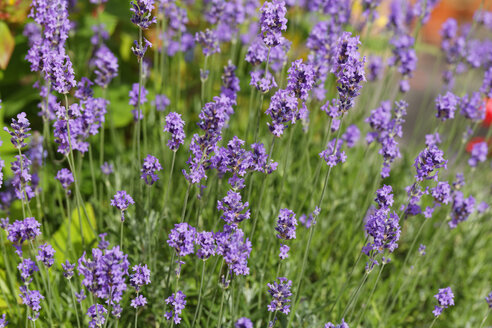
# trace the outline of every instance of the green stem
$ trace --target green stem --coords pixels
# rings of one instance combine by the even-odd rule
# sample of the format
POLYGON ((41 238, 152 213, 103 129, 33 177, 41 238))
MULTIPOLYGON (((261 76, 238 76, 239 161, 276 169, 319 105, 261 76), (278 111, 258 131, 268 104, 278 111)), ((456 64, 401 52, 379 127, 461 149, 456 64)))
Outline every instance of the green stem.
POLYGON ((198 312, 201 305, 202 297, 203 283, 204 279, 205 267, 205 261, 202 261, 202 266, 201 279, 200 283, 198 300, 193 321, 192 328, 194 328, 197 321, 199 322, 198 312))
POLYGON ((75 299, 73 286, 71 280, 69 280, 70 287, 71 291, 72 300, 73 304, 73 308, 76 315, 77 323, 77 327, 80 328, 80 322, 78 314, 78 312, 75 299))
POLYGON ((432 328, 437 320, 438 317, 436 316, 429 327, 430 328, 432 328))
POLYGON ((383 270, 385 266, 385 263, 383 263, 380 268, 377 278, 374 284, 368 299, 366 301, 367 306, 364 306, 357 320, 355 327, 358 327, 361 320, 369 303, 371 302, 371 300, 376 288, 381 276, 383 270))
POLYGON ((480 328, 483 328, 485 324, 490 313, 490 308, 489 308, 486 313, 486 314, 483 319, 481 323, 480 328))

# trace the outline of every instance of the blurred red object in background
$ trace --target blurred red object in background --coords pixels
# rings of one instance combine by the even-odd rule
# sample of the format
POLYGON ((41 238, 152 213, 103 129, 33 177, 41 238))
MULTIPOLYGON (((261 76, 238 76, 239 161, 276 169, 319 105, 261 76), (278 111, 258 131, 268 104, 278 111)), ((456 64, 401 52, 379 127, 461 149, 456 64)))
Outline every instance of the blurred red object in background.
POLYGON ((485 110, 486 112, 485 117, 482 123, 483 123, 483 125, 490 127, 492 124, 492 98, 488 98, 490 99, 486 99, 486 106, 485 110))
MULTIPOLYGON (((474 137, 467 143, 466 148, 466 152, 471 152, 475 144, 486 141, 484 137, 474 137)), ((489 139, 487 143, 489 150, 492 143, 492 139, 489 139)))

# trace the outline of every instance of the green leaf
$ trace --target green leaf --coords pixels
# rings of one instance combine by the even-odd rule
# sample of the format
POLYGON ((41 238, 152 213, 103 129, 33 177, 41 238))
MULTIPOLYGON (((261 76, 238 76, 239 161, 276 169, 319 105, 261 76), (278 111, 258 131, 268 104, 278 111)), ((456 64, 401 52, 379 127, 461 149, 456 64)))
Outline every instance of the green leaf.
POLYGON ((6 69, 10 60, 12 54, 14 49, 15 44, 14 39, 6 23, 4 22, 0 22, 0 69, 6 69))
POLYGON ((52 245, 56 251, 55 256, 55 260, 59 263, 63 263, 65 260, 70 258, 70 254, 68 254, 69 247, 68 246, 68 227, 70 226, 71 239, 73 249, 81 249, 82 242, 80 225, 82 228, 82 232, 84 237, 84 241, 87 246, 96 240, 96 235, 94 230, 96 226, 94 211, 91 205, 86 203, 85 206, 89 221, 87 219, 82 208, 80 208, 81 220, 81 226, 80 223, 77 207, 71 211, 71 226, 66 218, 57 231, 53 234, 51 242, 52 245))

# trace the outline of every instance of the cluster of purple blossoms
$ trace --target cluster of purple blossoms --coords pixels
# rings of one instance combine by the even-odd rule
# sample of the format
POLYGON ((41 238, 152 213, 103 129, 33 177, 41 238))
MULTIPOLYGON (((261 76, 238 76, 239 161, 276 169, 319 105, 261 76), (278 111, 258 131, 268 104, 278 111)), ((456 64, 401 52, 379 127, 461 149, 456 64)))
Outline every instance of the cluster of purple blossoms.
POLYGON ((410 87, 408 80, 408 78, 411 78, 416 67, 417 63, 417 58, 415 50, 413 47, 415 42, 414 38, 407 34, 404 33, 393 38, 390 42, 394 48, 392 50, 393 56, 389 58, 388 63, 389 66, 394 66, 399 65, 398 70, 402 75, 403 77, 400 83, 400 92, 405 93, 409 91, 410 87))
POLYGON ((379 56, 371 56, 370 58, 369 56, 368 67, 368 72, 369 70, 367 77, 368 81, 376 81, 380 79, 382 75, 384 68, 384 64, 382 58, 379 56))
MULTIPOLYGON (((142 43, 141 44, 134 40, 134 44, 131 48, 132 53, 136 56, 138 61, 142 61, 148 48, 153 46, 152 45, 144 36, 142 43)), ((143 61, 142 68, 144 71, 145 67, 145 61, 143 61)), ((147 74, 142 73, 143 77, 147 74)))
POLYGON ((63 274, 66 279, 70 280, 73 276, 74 272, 75 264, 71 264, 67 259, 66 262, 61 264, 63 270, 63 274))
POLYGON ((441 0, 418 0, 414 5, 412 9, 413 9, 413 14, 415 17, 419 17, 422 23, 423 24, 427 23, 430 17, 431 13, 434 8, 440 1, 441 0))
POLYGON ((179 324, 181 322, 181 318, 179 316, 184 309, 186 304, 186 299, 185 301, 186 295, 181 291, 177 291, 179 292, 174 293, 169 297, 165 300, 166 304, 170 305, 172 306, 172 310, 168 312, 166 312, 164 316, 168 320, 173 320, 175 324, 179 324))
POLYGON ((359 139, 360 137, 360 131, 356 125, 350 125, 346 130, 344 134, 341 136, 341 140, 346 144, 348 148, 353 148, 359 139))
POLYGON ((427 147, 421 151, 415 160, 414 165, 416 172, 415 177, 417 181, 432 180, 432 179, 437 181, 438 177, 438 168, 447 168, 447 160, 443 158, 444 152, 435 145, 427 147))
POLYGON ((490 292, 487 296, 486 298, 485 296, 486 303, 487 303, 489 308, 492 308, 492 292, 490 292))
POLYGON ((461 60, 466 54, 466 35, 458 35, 458 24, 454 18, 450 18, 442 24, 440 33, 442 38, 441 44, 441 48, 444 53, 449 68, 443 72, 443 79, 449 89, 454 85, 454 79, 452 67, 458 72, 462 70, 461 65, 462 65, 461 60))
POLYGON ((109 175, 113 173, 114 172, 114 168, 113 164, 106 162, 104 162, 101 166, 100 168, 102 173, 105 175, 109 175))
POLYGON ((426 246, 422 244, 420 244, 419 249, 418 248, 419 253, 421 256, 425 256, 426 254, 426 246))
MULTIPOLYGON (((296 216, 294 212, 286 208, 280 209, 280 211, 275 229, 277 232, 277 238, 284 240, 290 240, 296 238, 296 228, 297 224, 296 216)), ((280 249, 279 258, 284 259, 288 257, 288 252, 290 249, 287 245, 281 244, 280 249)))
POLYGON ((157 158, 149 154, 144 160, 141 171, 141 179, 144 180, 147 185, 151 185, 155 183, 159 178, 156 172, 162 170, 162 166, 157 158))
POLYGON ((222 138, 222 129, 233 112, 232 103, 230 99, 226 97, 214 97, 214 101, 206 103, 199 115, 200 120, 197 124, 202 131, 204 131, 204 135, 200 136, 197 134, 193 135, 190 147, 191 154, 187 162, 189 166, 189 173, 184 169, 182 171, 188 181, 194 184, 196 184, 206 177, 204 165, 208 157, 216 148, 218 143, 222 138))
POLYGON ((72 174, 70 170, 65 168, 63 168, 58 171, 56 176, 55 179, 57 179, 65 190, 67 194, 70 194, 70 190, 68 189, 73 182, 74 184, 74 179, 72 174))
POLYGON ((270 47, 278 45, 282 43, 283 37, 281 33, 287 29, 287 19, 285 18, 287 11, 286 5, 284 1, 280 0, 275 0, 271 1, 266 1, 263 5, 260 10, 260 17, 259 21, 260 25, 260 30, 263 41, 267 47, 270 47))
POLYGON ((399 217, 395 212, 391 212, 390 208, 393 203, 392 187, 385 185, 382 188, 376 191, 376 196, 375 200, 378 206, 369 216, 365 225, 365 230, 368 236, 372 237, 372 240, 365 245, 362 250, 370 259, 366 266, 366 270, 369 271, 378 263, 375 258, 377 254, 382 254, 386 248, 391 253, 398 247, 397 243, 399 239, 401 231, 399 223, 399 217))
POLYGON ((173 151, 177 151, 180 145, 183 144, 185 136, 184 130, 184 126, 185 122, 182 120, 181 115, 175 112, 170 112, 165 119, 165 125, 163 131, 171 133, 171 138, 169 139, 167 144, 169 148, 173 151))
POLYGON ((38 248, 38 254, 36 257, 37 261, 41 262, 42 263, 48 268, 50 268, 54 263, 54 255, 56 251, 54 250, 52 246, 46 243, 41 245, 38 248))
POLYGON ((210 256, 214 256, 216 251, 215 239, 214 238, 214 233, 212 232, 202 231, 204 232, 198 232, 197 234, 196 243, 199 247, 199 248, 196 253, 197 257, 203 260, 207 260, 210 256))
POLYGON ((152 16, 152 12, 154 8, 154 0, 132 0, 131 5, 130 11, 132 12, 131 22, 136 25, 143 30, 148 29, 152 24, 156 22, 156 18, 152 16))
POLYGON ((224 72, 221 77, 222 81, 221 94, 222 95, 230 99, 234 103, 236 104, 237 94, 240 90, 240 82, 239 78, 235 74, 236 68, 229 59, 227 66, 224 66, 224 72))
POLYGON ((38 272, 40 270, 39 269, 35 262, 33 261, 29 258, 23 258, 21 262, 18 264, 17 268, 20 272, 21 278, 25 285, 30 284, 32 281, 32 276, 34 272, 38 272))
POLYGON ((267 307, 269 312, 274 312, 279 311, 287 315, 290 311, 290 297, 292 296, 291 289, 292 285, 292 281, 284 277, 277 277, 279 282, 275 281, 274 283, 267 283, 268 292, 273 298, 271 302, 267 307))
POLYGON ((258 38, 254 39, 249 47, 245 56, 245 60, 252 65, 255 66, 267 61, 268 55, 268 49, 263 42, 261 38, 258 38))
POLYGON ((341 322, 339 325, 336 325, 330 322, 326 324, 325 324, 324 328, 349 328, 349 326, 344 320, 343 318, 341 322))
POLYGON ((39 291, 35 290, 30 290, 25 286, 20 286, 20 295, 19 295, 24 304, 30 308, 34 313, 34 315, 32 316, 28 316, 29 320, 34 321, 39 317, 39 312, 41 309, 41 302, 44 298, 44 297, 39 291))
POLYGON ((295 95, 292 91, 280 89, 271 97, 271 101, 269 106, 265 113, 271 117, 273 123, 267 123, 270 130, 275 136, 280 137, 288 126, 288 123, 294 124, 299 117, 298 104, 298 100, 295 95))
POLYGON ((379 107, 372 111, 366 121, 374 131, 367 133, 366 140, 369 144, 376 141, 382 146, 379 152, 383 157, 383 166, 381 172, 381 177, 385 178, 389 176, 391 163, 393 163, 395 159, 401 157, 396 137, 402 138, 402 125, 405 121, 406 111, 408 105, 404 100, 395 102, 394 110, 389 101, 383 101, 379 107))
POLYGON ((105 300, 107 304, 112 305, 113 310, 112 313, 118 318, 122 310, 120 304, 124 291, 128 288, 125 281, 128 274, 129 265, 128 256, 121 251, 119 246, 115 246, 114 248, 102 250, 98 248, 92 248, 92 259, 87 257, 85 251, 78 261, 78 268, 79 275, 84 276, 82 283, 96 298, 101 298, 105 300))
POLYGON ((245 188, 244 179, 246 174, 255 171, 268 173, 273 165, 266 162, 268 157, 262 144, 251 144, 252 151, 246 151, 243 147, 245 142, 236 136, 234 136, 228 143, 226 147, 220 147, 210 159, 210 167, 217 169, 220 178, 228 172, 232 173, 232 175, 228 180, 228 182, 234 190, 245 188))
POLYGON ((358 46, 360 42, 358 37, 352 37, 351 32, 344 32, 337 42, 334 52, 334 56, 331 65, 331 72, 335 75, 337 82, 337 87, 339 98, 339 112, 344 113, 353 107, 355 98, 360 94, 360 90, 362 87, 362 82, 366 81, 364 70, 365 57, 361 59, 358 50, 358 46))
POLYGON ((104 23, 100 23, 102 24, 96 24, 91 27, 93 34, 90 40, 92 45, 97 46, 95 47, 102 45, 104 41, 109 39, 109 34, 104 23))
POLYGON ((106 320, 106 313, 108 312, 104 306, 97 303, 95 304, 90 306, 87 311, 86 315, 90 318, 89 324, 89 328, 94 328, 103 327, 106 320))
POLYGON ((30 128, 30 123, 26 116, 26 112, 22 112, 17 115, 17 119, 12 119, 11 127, 13 131, 11 131, 6 127, 3 129, 10 134, 12 138, 11 137, 11 142, 15 148, 19 149, 26 146, 25 139, 29 138, 31 134, 27 132, 31 130, 30 128))
POLYGON ((459 98, 457 98, 452 92, 447 92, 444 96, 439 94, 435 101, 436 105, 436 111, 437 109, 436 117, 441 119, 443 121, 454 118, 454 114, 456 110, 458 103, 459 98))
POLYGON ((146 298, 142 295, 138 294, 143 286, 150 284, 150 271, 146 265, 136 265, 131 268, 133 272, 130 276, 130 282, 131 286, 135 288, 137 295, 131 302, 131 306, 135 308, 146 306, 147 302, 146 298))
POLYGON ((194 245, 196 241, 196 235, 197 233, 195 228, 184 222, 184 223, 175 224, 175 228, 172 229, 168 236, 168 240, 167 241, 168 245, 176 250, 177 254, 181 257, 194 253, 194 245))
POLYGON ((291 46, 291 42, 288 40, 284 38, 282 41, 282 43, 270 49, 269 66, 275 72, 280 72, 283 67, 287 64, 287 60, 288 60, 287 54, 289 51, 291 46))
POLYGON ((304 214, 299 217, 299 222, 305 226, 308 229, 316 224, 316 219, 320 212, 321 211, 319 207, 316 206, 314 211, 308 215, 304 214))
POLYGON ((266 93, 275 88, 278 86, 273 75, 268 71, 263 70, 259 70, 251 71, 250 74, 251 78, 250 83, 249 85, 254 87, 259 91, 262 93, 266 93))
POLYGON ((123 222, 125 219, 124 212, 127 210, 128 206, 135 203, 132 197, 126 193, 127 192, 123 190, 121 191, 117 191, 110 203, 112 207, 113 206, 116 207, 121 213, 121 221, 123 222))
POLYGON ((117 76, 119 67, 117 57, 111 52, 107 46, 101 44, 94 53, 94 57, 90 60, 90 65, 94 67, 94 73, 97 77, 94 79, 95 83, 103 88, 107 88, 110 82, 117 76))
POLYGON ((313 87, 315 82, 315 76, 313 67, 309 64, 304 64, 301 59, 299 59, 294 61, 289 69, 288 68, 287 90, 293 92, 296 97, 302 101, 306 101, 309 95, 309 93, 313 87))
POLYGON ((232 226, 236 225, 245 220, 250 218, 250 210, 248 209, 249 203, 247 202, 243 203, 240 193, 229 190, 226 195, 223 199, 218 201, 217 208, 218 210, 223 211, 223 215, 221 217, 226 223, 232 226))
POLYGON ((142 110, 137 107, 141 106, 140 107, 145 103, 147 102, 147 98, 148 92, 144 86, 140 86, 137 82, 132 85, 132 89, 129 92, 129 104, 133 106, 134 108, 132 111, 134 118, 135 121, 141 120, 143 119, 143 115, 142 110))
POLYGON ((485 71, 484 76, 483 83, 480 89, 480 92, 489 98, 492 98, 492 66, 485 71))
POLYGON ((163 42, 167 47, 167 54, 172 57, 178 52, 185 52, 193 48, 194 44, 194 39, 192 35, 186 31, 186 25, 188 22, 187 9, 180 7, 174 2, 169 2, 165 1, 160 3, 159 11, 163 13, 166 21, 168 21, 168 25, 166 28, 166 33, 161 36, 163 42))
POLYGON ((161 112, 167 111, 166 110, 166 108, 170 105, 170 101, 168 97, 164 94, 156 94, 155 99, 152 104, 156 109, 156 111, 161 112))
POLYGON ((220 49, 219 42, 216 32, 207 28, 205 31, 200 31, 195 34, 195 42, 199 43, 202 47, 202 51, 204 56, 209 56, 215 53, 220 53, 220 49))
POLYGON ((230 274, 241 275, 249 275, 248 261, 252 248, 251 241, 247 238, 244 237, 244 233, 240 228, 233 229, 231 226, 225 225, 223 232, 217 232, 215 235, 216 244, 217 246, 216 253, 222 256, 230 271, 230 274))
POLYGON ((472 195, 467 198, 466 199, 461 191, 455 190, 453 194, 451 214, 451 221, 448 222, 449 227, 452 229, 456 228, 458 224, 462 222, 467 220, 470 215, 474 210, 475 204, 475 199, 472 195))
POLYGON ((473 145, 473 147, 471 151, 471 155, 468 161, 468 163, 471 167, 475 167, 479 164, 478 163, 486 161, 488 153, 488 147, 487 142, 483 141, 485 142, 480 142, 473 145))
POLYGON ((485 111, 483 110, 485 107, 485 102, 480 93, 479 92, 475 92, 470 95, 472 96, 465 95, 460 99, 459 104, 460 110, 460 114, 471 121, 478 122, 482 121, 485 117, 485 111))
POLYGON ((438 302, 439 305, 435 306, 435 308, 433 312, 433 314, 437 317, 442 313, 443 309, 447 309, 450 306, 454 306, 454 295, 450 287, 446 287, 448 288, 439 289, 439 292, 435 295, 434 296, 438 302))
MULTIPOLYGON (((2 316, 0 318, 0 328, 4 328, 7 327, 8 323, 9 323, 6 319, 6 314, 2 314, 2 316)), ((251 327, 244 327, 247 328, 253 328, 251 324, 251 327)))
POLYGON ((278 233, 277 234, 277 238, 284 240, 290 240, 296 238, 296 227, 297 225, 296 214, 292 211, 286 208, 280 210, 275 229, 278 233))
POLYGON ((20 256, 22 256, 22 250, 21 246, 23 242, 27 240, 32 241, 41 234, 40 228, 41 224, 33 217, 26 217, 23 221, 17 220, 13 223, 8 225, 6 228, 8 235, 8 239, 13 245, 16 249, 16 253, 20 256))
POLYGON ((430 218, 436 206, 440 206, 443 204, 448 204, 452 199, 452 191, 451 187, 448 182, 444 181, 439 181, 436 187, 430 189, 430 193, 434 200, 434 204, 433 207, 427 207, 425 211, 424 210, 424 215, 426 218, 430 218))
POLYGON ((253 324, 251 320, 249 318, 243 317, 237 320, 234 326, 234 328, 253 328, 253 324))
POLYGON ((13 178, 11 183, 14 188, 16 197, 21 200, 27 201, 33 198, 35 195, 33 186, 31 185, 34 181, 32 179, 33 177, 30 172, 31 161, 23 154, 15 156, 16 161, 11 163, 11 169, 13 173, 13 178))
POLYGON ((36 37, 31 37, 29 41, 31 45, 28 51, 26 58, 31 64, 31 71, 41 71, 46 81, 50 82, 53 89, 60 93, 65 94, 69 92, 75 85, 74 73, 70 59, 67 55, 65 49, 65 45, 69 31, 72 25, 68 19, 68 2, 64 0, 54 0, 50 1, 42 0, 33 0, 29 16, 42 28, 39 35, 35 32, 36 37))
POLYGON ((336 138, 328 142, 326 149, 319 153, 319 156, 325 161, 328 166, 333 167, 340 163, 344 163, 346 161, 347 157, 344 150, 343 152, 341 149, 343 141, 336 138))

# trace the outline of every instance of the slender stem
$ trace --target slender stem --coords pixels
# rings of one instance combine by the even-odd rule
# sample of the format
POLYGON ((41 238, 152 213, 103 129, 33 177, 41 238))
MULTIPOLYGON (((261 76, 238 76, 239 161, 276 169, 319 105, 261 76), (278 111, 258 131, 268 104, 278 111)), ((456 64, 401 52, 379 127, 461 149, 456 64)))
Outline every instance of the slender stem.
POLYGON ((349 302, 347 304, 342 314, 341 318, 344 318, 348 311, 351 307, 351 305, 357 301, 358 296, 361 289, 364 285, 368 277, 369 273, 366 271, 364 274, 363 278, 355 291, 355 293, 349 298, 349 302))
MULTIPOLYGON (((261 110, 263 106, 264 94, 265 93, 261 92, 259 105, 257 106, 256 121, 256 127, 254 137, 254 141, 256 144, 258 137, 259 129, 259 125, 261 117, 261 110)), ((271 47, 268 47, 268 52, 266 65, 264 75, 265 73, 265 78, 267 77, 269 64, 270 59, 271 47)))
POLYGON ((204 64, 203 73, 202 71, 203 77, 202 75, 200 76, 201 84, 201 106, 203 107, 205 103, 205 89, 206 83, 208 79, 207 66, 209 56, 207 55, 206 54, 204 60, 204 64))
POLYGON ((71 295, 73 304, 73 308, 76 315, 77 323, 77 327, 80 328, 80 321, 76 304, 74 293, 73 285, 70 279, 69 282, 71 291, 71 295))
MULTIPOLYGON (((377 278, 374 284, 368 299, 366 300, 366 304, 369 304, 371 300, 376 288, 381 276, 383 270, 385 266, 385 263, 383 263, 380 268, 377 278)), ((361 320, 364 314, 366 309, 367 309, 367 305, 365 306, 364 306, 357 320, 355 327, 358 327, 361 320)))
POLYGON ((165 193, 163 205, 163 210, 164 210, 167 204, 169 193, 170 188, 171 186, 174 168, 175 161, 176 155, 176 151, 173 151, 173 155, 172 160, 171 167, 168 180, 167 187, 165 193))
POLYGON ((120 227, 120 245, 122 252, 123 250, 123 230, 124 222, 125 221, 121 220, 120 227))
MULTIPOLYGON (((138 324, 137 326, 138 318, 138 306, 135 311, 135 316, 134 327, 137 328, 138 324)), ((139 295, 139 292, 137 292, 137 299, 139 295)))
POLYGON ((483 328, 486 322, 491 310, 490 311, 490 307, 489 307, 486 313, 486 314, 483 319, 481 323, 480 328, 483 328))
MULTIPOLYGON (((258 204, 256 208, 254 218, 253 225, 250 236, 250 240, 252 241, 255 232, 258 219, 258 217, 261 206, 262 201, 267 179, 269 175, 267 173, 262 182, 261 190, 260 191, 260 195, 258 199, 258 204)), ((268 162, 272 155, 274 147, 275 141, 275 135, 273 135, 272 140, 270 146, 269 157, 268 155, 267 162, 268 162)))
POLYGON ((429 327, 430 328, 432 328, 437 320, 438 317, 436 316, 429 327))
POLYGON ((202 266, 201 279, 200 283, 198 300, 193 321, 192 328, 194 327, 198 319, 198 323, 199 321, 198 313, 201 305, 202 297, 203 283, 204 279, 205 267, 205 261, 202 261, 202 266))
MULTIPOLYGON (((226 287, 224 287, 223 290, 221 301, 220 309, 219 314, 219 319, 217 323, 217 328, 220 328, 221 326, 222 319, 223 315, 223 308, 225 296, 226 291, 226 287)), ((229 275, 229 271, 228 269, 225 279, 226 283, 229 275)))
POLYGON ((188 185, 185 196, 181 214, 181 223, 184 222, 185 218, 187 204, 188 202, 189 194, 191 187, 191 182, 188 182, 188 185))

